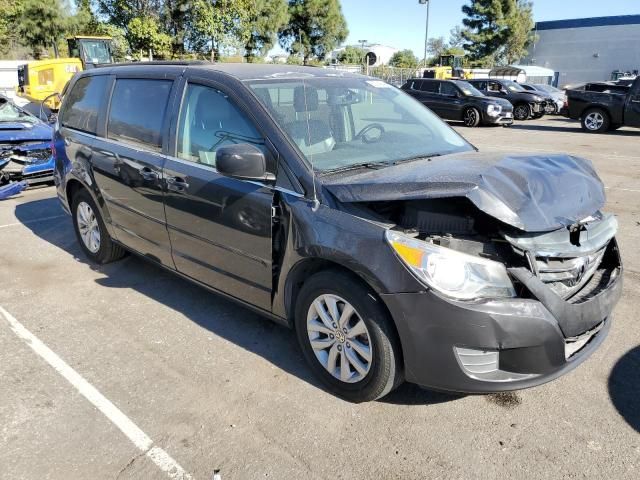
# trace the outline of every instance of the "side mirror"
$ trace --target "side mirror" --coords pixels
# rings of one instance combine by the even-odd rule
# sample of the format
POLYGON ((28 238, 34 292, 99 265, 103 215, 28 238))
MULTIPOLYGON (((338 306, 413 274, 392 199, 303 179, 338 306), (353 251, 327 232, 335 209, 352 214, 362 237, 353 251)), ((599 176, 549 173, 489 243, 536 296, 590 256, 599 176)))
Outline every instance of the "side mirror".
POLYGON ((253 145, 246 143, 223 146, 216 151, 216 168, 219 173, 225 176, 245 180, 255 180, 260 181, 273 180, 274 176, 266 171, 266 158, 263 152, 253 145))

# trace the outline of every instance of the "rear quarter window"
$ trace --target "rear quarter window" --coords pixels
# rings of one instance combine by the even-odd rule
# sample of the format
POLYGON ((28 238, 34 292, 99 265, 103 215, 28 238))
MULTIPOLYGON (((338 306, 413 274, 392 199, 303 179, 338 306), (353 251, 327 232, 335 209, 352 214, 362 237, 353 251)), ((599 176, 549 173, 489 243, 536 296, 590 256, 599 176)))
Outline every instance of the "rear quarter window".
POLYGON ((161 151, 162 141, 162 129, 170 92, 174 80, 144 79, 117 79, 111 99, 111 103, 108 120, 107 133, 108 138, 115 139, 127 143, 144 146, 157 151, 161 151))
POLYGON ((77 80, 70 92, 66 96, 61 121, 62 126, 94 134, 96 134, 98 114, 104 99, 108 78, 106 75, 96 75, 83 77, 77 80))

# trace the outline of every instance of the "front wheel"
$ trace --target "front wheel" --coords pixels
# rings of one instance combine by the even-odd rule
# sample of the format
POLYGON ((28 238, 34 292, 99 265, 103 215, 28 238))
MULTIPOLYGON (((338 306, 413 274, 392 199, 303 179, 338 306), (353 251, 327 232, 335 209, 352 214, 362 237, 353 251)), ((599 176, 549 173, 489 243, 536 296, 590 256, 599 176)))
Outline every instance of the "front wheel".
POLYGON ((402 382, 401 356, 396 333, 387 312, 375 295, 356 278, 342 272, 330 270, 318 273, 305 282, 299 294, 296 306, 295 323, 297 337, 304 356, 315 375, 334 393, 352 402, 362 402, 374 400, 387 394, 402 382))
POLYGON ((528 119, 531 115, 531 109, 530 105, 526 104, 522 103, 524 104, 517 104, 514 108, 514 117, 516 120, 523 121, 528 119))
POLYGON ((480 113, 476 108, 470 107, 464 110, 463 119, 465 126, 473 128, 479 125, 481 120, 480 113))
POLYGON ((122 258, 125 254, 124 249, 113 242, 100 215, 100 213, 91 195, 85 190, 80 190, 74 196, 72 200, 72 214, 74 227, 76 235, 82 249, 88 258, 96 263, 102 264, 111 262, 122 258))
POLYGON ((608 113, 602 109, 598 108, 588 109, 583 115, 581 123, 584 131, 591 133, 603 133, 609 130, 610 120, 608 113))

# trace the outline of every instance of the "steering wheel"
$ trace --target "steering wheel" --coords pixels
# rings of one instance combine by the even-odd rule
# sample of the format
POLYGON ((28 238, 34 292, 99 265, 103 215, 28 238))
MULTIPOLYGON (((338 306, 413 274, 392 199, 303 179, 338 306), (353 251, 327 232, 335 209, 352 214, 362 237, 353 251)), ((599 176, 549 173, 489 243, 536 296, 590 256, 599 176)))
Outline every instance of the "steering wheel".
POLYGON ((385 134, 385 128, 381 124, 377 123, 372 123, 367 125, 363 128, 355 135, 354 139, 361 139, 363 143, 369 144, 378 142, 385 134), (366 134, 373 130, 379 131, 379 135, 369 136, 366 134))

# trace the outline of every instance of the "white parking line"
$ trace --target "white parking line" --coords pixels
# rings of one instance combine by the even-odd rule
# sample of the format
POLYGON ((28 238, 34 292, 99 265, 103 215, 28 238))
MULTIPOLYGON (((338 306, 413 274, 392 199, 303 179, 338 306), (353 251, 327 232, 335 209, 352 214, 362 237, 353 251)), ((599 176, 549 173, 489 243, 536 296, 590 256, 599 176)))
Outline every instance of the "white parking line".
POLYGON ((27 220, 23 222, 18 222, 2 225, 0 225, 0 228, 5 228, 14 226, 34 223, 44 221, 61 218, 63 217, 67 217, 69 215, 57 215, 55 216, 45 217, 31 220, 27 220))
POLYGON ((161 448, 153 445, 153 441, 121 411, 55 353, 36 337, 0 305, 0 312, 8 323, 12 331, 28 345, 38 355, 43 359, 61 375, 116 426, 123 432, 132 443, 150 459, 161 470, 167 474, 169 478, 176 480, 186 480, 192 478, 170 455, 161 448))

